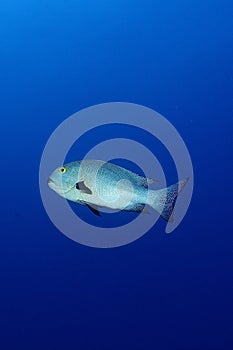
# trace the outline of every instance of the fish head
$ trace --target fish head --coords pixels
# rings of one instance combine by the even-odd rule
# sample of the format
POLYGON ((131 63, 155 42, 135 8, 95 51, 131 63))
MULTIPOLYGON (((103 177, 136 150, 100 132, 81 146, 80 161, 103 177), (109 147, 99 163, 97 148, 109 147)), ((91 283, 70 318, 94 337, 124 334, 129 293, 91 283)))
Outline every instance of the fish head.
POLYGON ((48 186, 53 190, 63 197, 66 197, 66 195, 71 189, 75 187, 77 181, 78 173, 78 169, 68 164, 69 165, 64 165, 54 170, 48 179, 48 186))

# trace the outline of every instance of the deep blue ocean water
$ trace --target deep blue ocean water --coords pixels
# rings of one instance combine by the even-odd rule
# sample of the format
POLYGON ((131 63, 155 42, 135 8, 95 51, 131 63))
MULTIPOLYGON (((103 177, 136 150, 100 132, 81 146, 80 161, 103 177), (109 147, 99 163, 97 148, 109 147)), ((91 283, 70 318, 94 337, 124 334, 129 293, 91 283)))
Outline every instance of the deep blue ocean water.
MULTIPOLYGON (((233 50, 232 1, 187 1, 183 0, 145 1, 129 0, 107 1, 49 0, 1 0, 0 7, 1 189, 0 302, 0 349, 40 349, 49 350, 72 349, 156 349, 160 350, 201 349, 233 349, 233 278, 232 199, 232 172, 233 50), (165 223, 161 220, 144 236, 131 244, 116 249, 96 249, 77 244, 60 233, 50 221, 42 205, 38 183, 39 162, 45 145, 51 133, 64 119, 81 109, 96 104, 113 101, 133 102, 152 108, 165 116, 177 129, 184 139, 192 158, 195 176, 193 199, 187 214, 178 228, 170 235, 164 234, 165 223)), ((171 179, 175 176, 168 156, 162 147, 158 146, 159 157, 171 179)), ((83 149, 94 145, 94 138, 88 136, 83 142, 83 149)), ((96 141, 106 137, 106 129, 98 129, 96 133, 96 141)), ((82 206, 81 210, 84 216, 86 208, 82 206)))

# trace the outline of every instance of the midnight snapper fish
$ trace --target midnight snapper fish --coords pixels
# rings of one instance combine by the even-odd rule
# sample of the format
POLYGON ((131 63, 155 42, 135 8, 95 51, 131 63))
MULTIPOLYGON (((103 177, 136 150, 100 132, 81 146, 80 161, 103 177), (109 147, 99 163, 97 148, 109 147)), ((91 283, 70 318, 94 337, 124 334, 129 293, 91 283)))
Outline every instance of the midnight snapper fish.
POLYGON ((169 222, 173 222, 173 211, 177 196, 188 180, 188 177, 168 187, 159 190, 149 189, 148 186, 157 180, 144 177, 122 167, 109 162, 98 160, 82 160, 69 163, 54 170, 48 180, 48 186, 61 196, 71 201, 81 204, 87 205, 94 214, 100 215, 99 208, 105 207, 118 210, 149 213, 145 206, 148 205, 158 212, 162 218, 169 222))

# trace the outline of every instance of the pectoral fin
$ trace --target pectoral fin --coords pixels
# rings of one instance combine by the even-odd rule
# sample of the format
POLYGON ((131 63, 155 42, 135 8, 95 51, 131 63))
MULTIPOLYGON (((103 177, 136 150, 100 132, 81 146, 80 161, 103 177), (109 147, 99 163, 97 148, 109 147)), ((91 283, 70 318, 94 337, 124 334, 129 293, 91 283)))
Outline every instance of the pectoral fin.
POLYGON ((82 193, 91 194, 92 194, 92 191, 85 185, 84 181, 83 181, 76 183, 76 189, 81 191, 82 193))
POLYGON ((99 213, 98 207, 93 205, 94 204, 90 204, 86 203, 87 206, 95 215, 100 216, 101 216, 100 211, 99 213))

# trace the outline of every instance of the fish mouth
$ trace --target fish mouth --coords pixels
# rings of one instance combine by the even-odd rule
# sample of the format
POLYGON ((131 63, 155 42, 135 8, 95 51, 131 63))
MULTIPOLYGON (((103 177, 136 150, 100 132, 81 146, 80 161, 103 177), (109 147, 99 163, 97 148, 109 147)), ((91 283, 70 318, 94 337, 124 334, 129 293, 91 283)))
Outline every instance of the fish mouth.
POLYGON ((47 183, 49 187, 53 189, 58 187, 56 183, 50 178, 49 177, 47 183))
POLYGON ((49 186, 49 184, 53 184, 56 185, 54 181, 50 178, 49 177, 47 182, 49 186))
POLYGON ((69 192, 69 188, 68 190, 64 190, 61 185, 57 184, 53 179, 49 178, 48 177, 47 183, 49 187, 50 188, 54 191, 58 193, 59 194, 63 194, 63 195, 67 192, 69 192))

